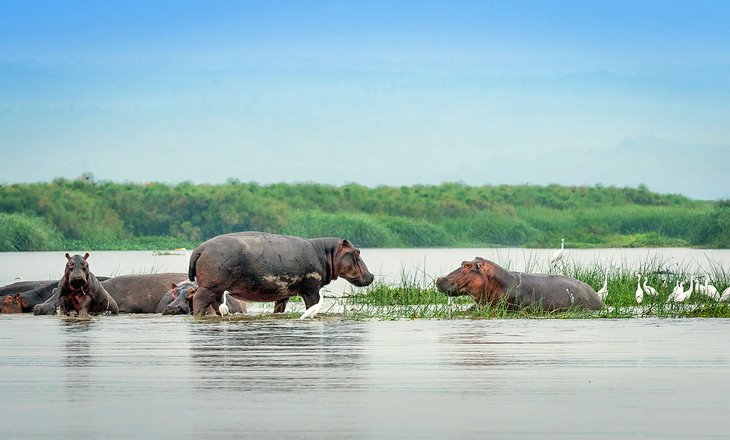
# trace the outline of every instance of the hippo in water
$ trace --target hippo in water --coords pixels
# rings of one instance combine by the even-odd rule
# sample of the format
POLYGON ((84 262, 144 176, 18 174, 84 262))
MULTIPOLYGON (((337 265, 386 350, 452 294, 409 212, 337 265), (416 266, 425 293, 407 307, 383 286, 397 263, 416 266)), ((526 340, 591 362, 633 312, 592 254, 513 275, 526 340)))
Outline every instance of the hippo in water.
POLYGON ((504 300, 510 309, 521 307, 540 307, 544 310, 566 310, 572 308, 579 308, 597 310, 603 307, 601 299, 591 286, 576 279, 560 275, 542 274, 530 274, 519 272, 511 272, 488 260, 478 257, 472 261, 464 261, 460 267, 449 274, 436 280, 436 284, 439 290, 449 296, 471 295, 478 304, 495 304, 504 300))
POLYGON ((355 286, 366 286, 371 284, 374 278, 360 257, 360 251, 347 240, 339 238, 321 238, 309 239, 258 232, 242 232, 217 236, 201 244, 191 254, 188 274, 191 281, 197 281, 198 287, 193 298, 193 315, 202 316, 210 304, 217 310, 221 303, 223 291, 229 291, 232 296, 242 300, 262 302, 276 301, 276 312, 283 312, 288 298, 297 295, 302 297, 307 308, 302 318, 315 316, 322 304, 319 289, 341 276, 355 286))
MULTIPOLYGON (((188 314, 192 313, 193 296, 198 287, 197 283, 187 280, 173 284, 166 294, 159 302, 156 312, 165 315, 188 314)), ((236 313, 247 313, 246 303, 230 296, 229 292, 224 292, 224 297, 227 308, 227 313, 233 314, 236 313)), ((211 305, 206 312, 206 314, 217 314, 211 305)))
POLYGON ((157 274, 124 275, 115 277, 101 283, 102 285, 117 303, 120 312, 129 313, 155 313, 159 302, 166 294, 170 285, 175 282, 186 281, 187 275, 183 273, 161 273, 157 274))
POLYGON ((21 281, 0 287, 0 297, 32 290, 40 286, 48 285, 50 284, 57 285, 58 280, 44 280, 40 281, 21 281))
POLYGON ((72 312, 76 312, 80 318, 88 318, 89 312, 98 313, 108 310, 115 314, 118 314, 118 306, 116 302, 89 269, 88 258, 90 254, 69 256, 66 252, 67 261, 64 274, 53 294, 47 301, 34 307, 34 314, 43 314, 55 309, 57 304, 61 315, 68 315, 72 312))
POLYGON ((35 306, 44 302, 50 298, 54 290, 58 285, 58 280, 54 281, 44 282, 44 284, 34 284, 36 287, 23 291, 19 291, 14 294, 3 297, 2 304, 0 311, 5 314, 31 312, 35 306))

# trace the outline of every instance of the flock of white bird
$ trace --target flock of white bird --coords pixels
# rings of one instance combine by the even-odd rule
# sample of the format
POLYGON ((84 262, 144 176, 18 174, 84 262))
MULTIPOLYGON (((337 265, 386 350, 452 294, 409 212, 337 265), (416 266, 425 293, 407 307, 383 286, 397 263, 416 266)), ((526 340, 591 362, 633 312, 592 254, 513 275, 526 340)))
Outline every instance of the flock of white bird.
MULTIPOLYGON (((710 283, 710 277, 704 274, 704 284, 701 283, 698 278, 690 277, 688 281, 689 288, 684 291, 685 281, 677 281, 677 283, 667 299, 666 303, 681 303, 687 300, 694 293, 706 296, 714 300, 721 302, 726 302, 730 301, 730 287, 727 288, 720 294, 715 286, 710 283)), ((637 287, 635 293, 636 303, 641 304, 645 295, 650 296, 658 296, 658 291, 653 287, 647 284, 648 277, 644 277, 642 286, 642 274, 638 272, 637 287)), ((561 238, 561 248, 554 252, 549 261, 550 268, 555 267, 563 259, 564 253, 564 244, 565 240, 561 238)), ((608 294, 608 274, 605 274, 603 286, 597 292, 604 302, 608 294)))

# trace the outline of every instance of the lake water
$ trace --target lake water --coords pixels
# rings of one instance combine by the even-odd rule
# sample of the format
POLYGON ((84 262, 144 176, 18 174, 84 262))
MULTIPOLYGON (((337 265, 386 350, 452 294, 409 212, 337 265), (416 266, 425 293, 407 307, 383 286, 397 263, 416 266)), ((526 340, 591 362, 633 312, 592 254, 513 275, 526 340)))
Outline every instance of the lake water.
POLYGON ((0 401, 3 417, 2 438, 294 438, 541 438, 617 439, 636 438, 727 438, 728 397, 730 393, 730 319, 533 320, 352 322, 335 320, 196 321, 189 318, 151 315, 101 316, 88 323, 63 321, 55 316, 35 317, 27 315, 0 315, 0 369, 4 378, 0 401))
MULTIPOLYGON (((727 415, 730 392, 730 319, 547 320, 543 319, 488 320, 346 321, 326 317, 314 320, 279 319, 242 321, 201 321, 179 316, 141 315, 99 316, 88 322, 66 321, 54 316, 0 315, 0 370, 4 377, 0 406, 4 419, 1 438, 278 438, 577 438, 610 439, 641 438, 727 438, 727 415)), ((497 249, 365 249, 361 254, 372 271, 387 282, 398 282, 401 273, 424 273, 427 278, 449 272, 463 260, 483 256, 520 271, 548 258, 552 250, 497 249)), ((637 267, 650 259, 667 259, 701 272, 712 266, 730 268, 730 251, 683 249, 597 250, 570 250, 566 258, 573 263, 637 267)), ((147 252, 96 252, 92 252, 90 266, 98 276, 187 270, 185 254, 160 256, 147 252)), ((65 262, 62 252, 0 253, 0 280, 60 278, 65 262)), ((336 295, 351 288, 340 279, 327 289, 336 295)))

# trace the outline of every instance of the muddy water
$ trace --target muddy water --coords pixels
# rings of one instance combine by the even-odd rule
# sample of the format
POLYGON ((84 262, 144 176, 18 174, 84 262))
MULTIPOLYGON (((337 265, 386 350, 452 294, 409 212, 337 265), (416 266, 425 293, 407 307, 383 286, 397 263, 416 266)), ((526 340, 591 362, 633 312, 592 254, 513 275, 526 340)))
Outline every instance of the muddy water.
POLYGON ((2 438, 313 438, 668 438, 726 438, 730 367, 730 320, 530 320, 365 322, 280 320, 241 322, 202 322, 180 317, 142 316, 101 316, 88 323, 65 322, 56 317, 0 316, 0 370, 4 378, 0 401, 3 417, 2 438))

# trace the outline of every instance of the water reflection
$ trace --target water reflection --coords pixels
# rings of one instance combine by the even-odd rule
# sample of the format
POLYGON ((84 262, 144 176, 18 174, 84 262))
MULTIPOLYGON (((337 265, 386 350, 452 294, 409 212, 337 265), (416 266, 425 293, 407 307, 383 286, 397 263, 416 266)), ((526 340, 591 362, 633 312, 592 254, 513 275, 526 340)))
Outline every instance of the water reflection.
POLYGON ((362 348, 366 335, 365 327, 357 323, 317 321, 312 322, 271 321, 245 325, 226 323, 198 323, 191 333, 192 359, 197 368, 195 385, 204 390, 222 388, 240 391, 262 390, 273 391, 289 391, 323 387, 355 389, 362 382, 359 378, 363 360, 362 348))
POLYGON ((89 373, 94 366, 94 361, 91 348, 91 338, 90 333, 91 325, 91 321, 62 320, 61 327, 65 336, 64 347, 64 366, 63 370, 66 377, 64 383, 64 387, 69 393, 69 398, 73 401, 77 401, 81 399, 90 386, 90 378, 89 373))

